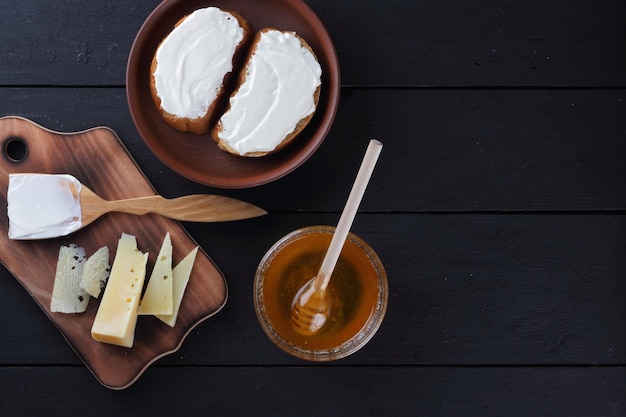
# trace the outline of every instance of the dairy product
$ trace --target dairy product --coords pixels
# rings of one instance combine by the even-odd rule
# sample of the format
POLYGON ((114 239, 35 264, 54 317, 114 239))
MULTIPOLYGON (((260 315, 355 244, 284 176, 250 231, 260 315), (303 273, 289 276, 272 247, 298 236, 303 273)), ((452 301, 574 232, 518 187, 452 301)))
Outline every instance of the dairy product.
POLYGON ((275 149, 296 127, 301 120, 314 112, 316 107, 314 95, 321 82, 321 67, 313 54, 305 47, 295 33, 275 30, 262 30, 254 51, 246 67, 245 80, 234 95, 230 98, 230 108, 220 119, 221 127, 217 137, 225 142, 234 150, 241 155, 254 152, 269 152, 275 149))
POLYGON ((86 256, 84 249, 74 244, 60 247, 51 297, 50 311, 62 313, 81 313, 85 311, 89 302, 89 294, 80 287, 80 283, 86 256))
POLYGON ((158 255, 152 272, 138 310, 138 315, 149 315, 162 314, 169 315, 173 313, 173 299, 172 248, 171 240, 169 232, 167 232, 158 255))
POLYGON ((193 267, 198 249, 196 246, 183 260, 179 262, 173 270, 173 312, 169 315, 157 315, 155 316, 171 327, 175 326, 184 293, 187 285, 189 281, 191 272, 193 267))
POLYGON ((163 41, 156 52, 157 67, 154 73, 156 92, 161 101, 161 108, 176 117, 193 119, 203 117, 216 97, 226 74, 232 71, 232 59, 237 47, 244 37, 244 31, 234 16, 214 6, 196 10, 185 18, 163 41))
POLYGON ((80 182, 71 175, 63 174, 10 174, 7 196, 9 224, 8 234, 10 239, 40 239, 67 235, 81 228, 82 224, 82 218, 79 195, 81 188, 80 182))
POLYGON ((140 252, 137 247, 137 243, 134 236, 123 233, 118 243, 117 250, 106 287, 91 330, 92 337, 98 341, 126 347, 132 347, 137 319, 137 310, 145 277, 148 254, 140 252))
POLYGON ((107 246, 103 246, 87 259, 83 267, 82 276, 80 282, 80 287, 93 297, 98 298, 110 274, 109 251, 107 246))

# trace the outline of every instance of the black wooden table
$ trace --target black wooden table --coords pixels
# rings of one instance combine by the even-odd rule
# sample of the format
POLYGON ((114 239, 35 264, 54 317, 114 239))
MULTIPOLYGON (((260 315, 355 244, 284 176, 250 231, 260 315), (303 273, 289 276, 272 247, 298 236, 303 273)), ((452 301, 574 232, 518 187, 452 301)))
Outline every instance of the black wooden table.
POLYGON ((195 184, 167 169, 145 146, 131 121, 125 95, 125 70, 130 46, 140 26, 159 1, 100 0, 86 1, 3 0, 0 18, 0 115, 22 115, 52 130, 69 132, 104 125, 115 130, 157 191, 166 196, 213 192, 243 199, 265 207, 271 214, 253 223, 189 224, 184 226, 223 271, 229 286, 229 302, 219 314, 194 329, 179 351, 156 362, 128 390, 114 391, 101 387, 24 289, 5 269, 0 270, 0 416, 258 415, 375 416, 626 416, 626 3, 622 0, 570 1, 478 1, 470 0, 376 1, 308 1, 333 38, 341 64, 341 100, 333 128, 319 151, 294 173, 270 184, 246 190, 219 190, 195 184), (367 142, 373 136, 386 145, 352 230, 377 250, 388 272, 390 291, 388 313, 379 331, 366 347, 346 359, 319 365, 289 357, 270 343, 257 323, 252 300, 252 280, 257 263, 274 241, 296 228, 314 224, 335 224, 367 142))

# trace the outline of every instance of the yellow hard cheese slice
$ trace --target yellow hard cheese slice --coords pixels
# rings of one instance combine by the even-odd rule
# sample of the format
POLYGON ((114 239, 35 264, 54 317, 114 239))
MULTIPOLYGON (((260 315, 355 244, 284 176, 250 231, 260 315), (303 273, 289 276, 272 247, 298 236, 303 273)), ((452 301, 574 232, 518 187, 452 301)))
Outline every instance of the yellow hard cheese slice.
POLYGON ((196 247, 182 260, 179 263, 173 270, 173 313, 170 315, 157 315, 155 316, 171 327, 174 327, 176 322, 179 310, 186 287, 189 281, 190 276, 195 260, 198 249, 198 247, 196 247))
POLYGON ((145 277, 148 254, 139 251, 135 237, 124 233, 120 238, 108 281, 91 330, 92 337, 98 341, 126 347, 132 347, 137 319, 137 311, 140 297, 145 277))
POLYGON ((139 306, 138 315, 155 315, 157 314, 170 315, 173 313, 173 290, 172 267, 172 246, 169 231, 165 237, 147 286, 146 290, 139 306))

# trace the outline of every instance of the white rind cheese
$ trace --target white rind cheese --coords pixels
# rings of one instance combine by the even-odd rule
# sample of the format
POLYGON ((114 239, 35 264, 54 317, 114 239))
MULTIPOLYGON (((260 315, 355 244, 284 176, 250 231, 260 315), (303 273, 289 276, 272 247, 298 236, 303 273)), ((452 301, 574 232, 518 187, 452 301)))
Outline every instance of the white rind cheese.
POLYGON ((85 311, 89 302, 89 295, 79 286, 86 257, 84 249, 74 244, 60 247, 52 293, 51 298, 51 304, 50 308, 51 312, 68 313, 81 313, 85 311))
POLYGON ((29 174, 10 174, 7 195, 7 212, 9 220, 9 229, 8 234, 10 239, 38 239, 63 236, 82 228, 82 214, 79 196, 82 187, 79 181, 71 175, 63 174, 29 174))
POLYGON ((196 247, 182 260, 176 266, 173 270, 173 313, 170 315, 156 315, 156 317, 171 327, 175 326, 178 314, 184 293, 189 280, 190 276, 195 260, 198 249, 198 247, 196 247))
POLYGON ((165 237, 161 248, 157 258, 145 292, 140 304, 138 312, 139 315, 154 315, 158 314, 165 315, 171 315, 173 312, 173 289, 172 266, 172 246, 169 231, 165 237))
POLYGON ((110 272, 109 255, 109 251, 107 246, 104 246, 99 249, 91 256, 87 260, 84 265, 80 282, 80 287, 90 295, 97 299, 100 295, 101 291, 105 284, 110 272))
POLYGON ((137 319, 137 311, 140 297, 145 277, 148 253, 143 253, 138 250, 135 237, 124 233, 120 239, 108 282, 106 287, 91 330, 92 337, 98 341, 126 347, 132 347, 137 319))

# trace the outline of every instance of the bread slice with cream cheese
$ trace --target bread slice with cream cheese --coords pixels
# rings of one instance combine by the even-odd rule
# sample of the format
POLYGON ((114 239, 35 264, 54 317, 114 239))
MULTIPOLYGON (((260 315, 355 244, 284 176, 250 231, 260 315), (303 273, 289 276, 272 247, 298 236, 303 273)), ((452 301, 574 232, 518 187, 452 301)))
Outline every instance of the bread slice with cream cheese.
POLYGON ((248 22, 236 13, 213 7, 198 9, 179 20, 174 29, 162 40, 152 60, 150 71, 150 88, 153 99, 162 116, 168 124, 180 131, 201 134, 207 133, 223 109, 221 105, 228 95, 227 86, 234 68, 238 68, 238 62, 245 54, 246 47, 252 36, 252 30, 248 22))
POLYGON ((273 153, 286 146, 304 129, 314 115, 319 100, 321 81, 321 67, 312 49, 304 39, 294 32, 280 30, 273 28, 264 28, 255 35, 243 68, 240 74, 237 88, 230 97, 227 109, 218 121, 212 131, 213 138, 221 149, 239 156, 256 157, 273 153))

